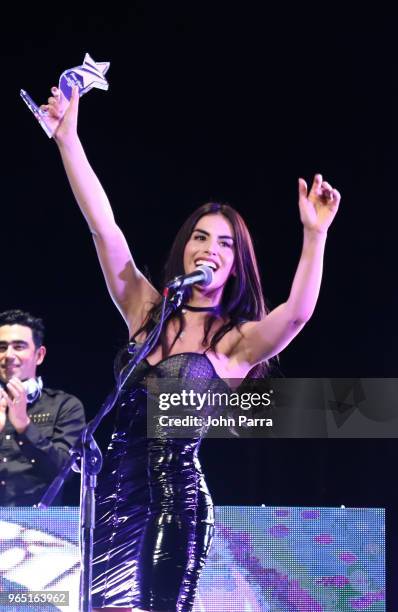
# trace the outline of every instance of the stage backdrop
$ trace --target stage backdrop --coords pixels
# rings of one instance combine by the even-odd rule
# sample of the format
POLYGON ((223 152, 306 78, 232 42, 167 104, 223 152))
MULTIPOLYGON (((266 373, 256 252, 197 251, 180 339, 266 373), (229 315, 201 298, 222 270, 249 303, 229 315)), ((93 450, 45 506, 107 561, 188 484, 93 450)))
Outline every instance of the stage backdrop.
MULTIPOLYGON (((194 612, 315 612, 360 610, 374 612, 385 610, 384 509, 331 508, 222 506, 216 508, 217 532, 208 562, 201 580, 194 612)), ((31 508, 0 508, 0 612, 60 610, 74 612, 78 611, 78 507, 59 507, 43 511, 31 508)))

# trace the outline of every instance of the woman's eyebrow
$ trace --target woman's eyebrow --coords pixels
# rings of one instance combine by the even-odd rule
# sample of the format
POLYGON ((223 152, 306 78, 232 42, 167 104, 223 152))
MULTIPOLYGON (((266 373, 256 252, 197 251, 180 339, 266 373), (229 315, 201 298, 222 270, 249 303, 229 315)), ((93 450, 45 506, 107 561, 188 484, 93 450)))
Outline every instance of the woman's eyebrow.
MULTIPOLYGON (((207 236, 211 235, 207 231, 199 228, 196 228, 192 231, 195 232, 201 232, 207 236)), ((234 238, 232 236, 228 235, 219 235, 218 238, 221 239, 229 239, 233 241, 234 241, 234 238)))

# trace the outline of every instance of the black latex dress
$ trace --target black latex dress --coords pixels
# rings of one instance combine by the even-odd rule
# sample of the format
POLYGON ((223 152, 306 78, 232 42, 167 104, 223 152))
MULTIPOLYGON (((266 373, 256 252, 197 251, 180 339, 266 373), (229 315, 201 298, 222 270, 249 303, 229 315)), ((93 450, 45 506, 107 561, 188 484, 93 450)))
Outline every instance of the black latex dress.
POLYGON ((115 429, 110 442, 97 488, 92 600, 93 607, 124 607, 135 606, 145 610, 189 612, 192 608, 199 577, 209 551, 214 529, 213 507, 197 455, 201 439, 147 439, 146 434, 146 377, 211 380, 218 378, 213 366, 205 354, 182 353, 168 357, 153 367, 146 360, 140 364, 127 387, 122 393, 118 404, 115 429))

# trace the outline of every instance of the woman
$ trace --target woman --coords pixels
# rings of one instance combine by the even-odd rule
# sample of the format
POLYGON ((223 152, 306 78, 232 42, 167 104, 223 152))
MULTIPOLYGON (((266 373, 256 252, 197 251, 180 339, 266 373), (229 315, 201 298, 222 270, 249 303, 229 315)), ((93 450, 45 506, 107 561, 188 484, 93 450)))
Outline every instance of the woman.
MULTIPOLYGON (((214 278, 207 287, 195 285, 187 295, 184 307, 169 320, 158 343, 137 371, 119 400, 115 427, 98 488, 94 560, 93 609, 186 612, 192 609, 198 579, 211 543, 213 524, 211 500, 197 458, 198 440, 147 440, 145 429, 145 386, 142 381, 148 376, 167 377, 242 379, 284 348, 294 338, 311 316, 317 300, 321 279, 323 254, 327 231, 338 209, 340 194, 316 174, 309 194, 305 180, 299 179, 299 207, 304 230, 303 249, 288 300, 267 314, 265 310, 256 262, 249 233, 240 215, 229 206, 205 205, 191 215, 176 237, 165 272, 166 281, 178 274, 190 273, 203 264, 213 268, 214 278)), ((71 187, 90 228, 109 291, 128 326, 129 337, 140 343, 153 326, 159 312, 161 296, 136 267, 125 238, 115 221, 107 196, 88 162, 77 135, 78 91, 74 89, 69 106, 54 86, 47 105, 42 106, 57 143, 71 187)))

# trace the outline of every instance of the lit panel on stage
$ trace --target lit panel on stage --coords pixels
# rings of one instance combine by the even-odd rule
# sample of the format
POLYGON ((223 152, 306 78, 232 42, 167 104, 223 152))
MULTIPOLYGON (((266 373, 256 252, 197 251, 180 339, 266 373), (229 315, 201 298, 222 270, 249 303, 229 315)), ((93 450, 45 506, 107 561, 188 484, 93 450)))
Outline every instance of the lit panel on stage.
MULTIPOLYGON (((288 612, 299 610, 303 612, 351 611, 358 610, 377 612, 385 610, 384 509, 307 508, 223 506, 216 508, 216 535, 207 564, 202 576, 194 612, 288 612)), ((44 510, 29 508, 0 508, 0 611, 63 611, 78 612, 78 508, 63 507, 44 510), (59 602, 34 604, 33 597, 28 606, 20 601, 12 605, 4 604, 9 593, 38 591, 47 593, 68 592, 70 604, 65 606, 59 602)))

